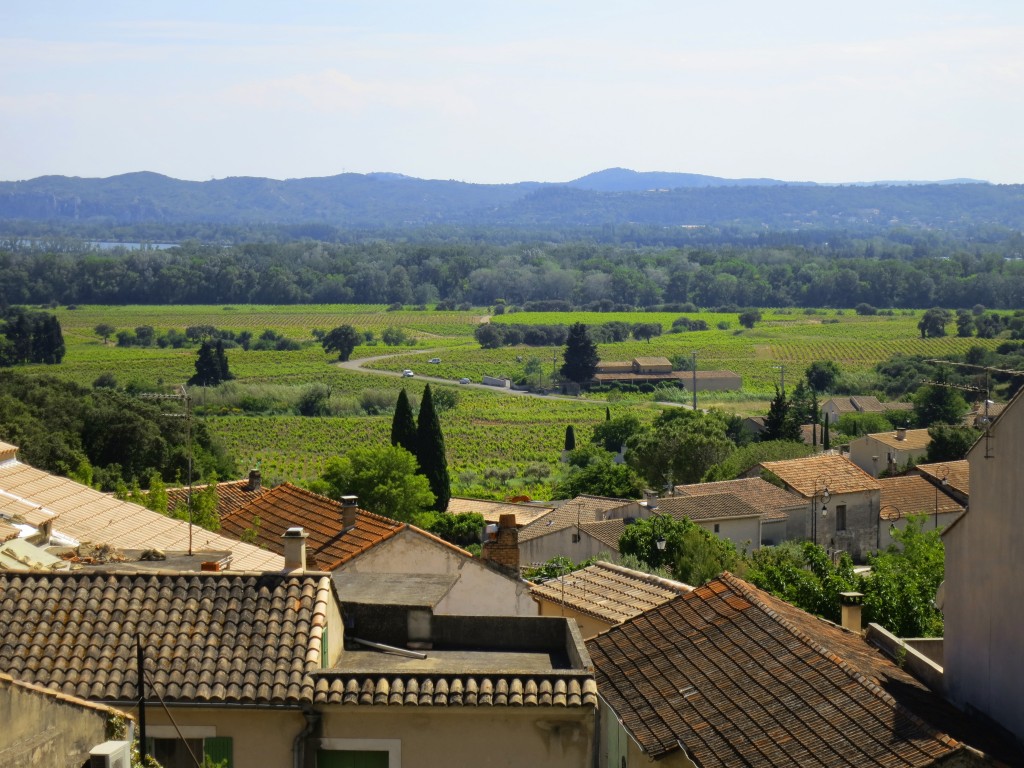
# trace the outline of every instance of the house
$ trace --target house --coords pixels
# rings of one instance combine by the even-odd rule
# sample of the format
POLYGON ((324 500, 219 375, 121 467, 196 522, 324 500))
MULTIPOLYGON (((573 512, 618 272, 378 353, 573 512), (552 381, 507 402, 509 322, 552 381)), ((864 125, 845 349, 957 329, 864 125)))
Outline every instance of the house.
MULTIPOLYGON (((711 768, 793 766, 968 766, 992 764, 986 756, 966 745, 990 744, 989 732, 943 700, 855 631, 847 630, 799 610, 726 572, 702 586, 651 609, 586 641, 595 666, 601 702, 599 766, 637 768, 656 760, 660 765, 711 768)), ((1012 761, 1021 757, 1019 746, 992 741, 1005 751, 998 755, 1012 761)))
POLYGON ((719 537, 731 541, 739 551, 752 551, 759 548, 762 540, 762 512, 733 494, 727 493, 674 496, 659 499, 655 513, 679 519, 686 518, 719 537))
POLYGON ((585 568, 576 570, 534 586, 531 591, 540 608, 540 616, 562 616, 575 619, 585 640, 692 589, 689 585, 611 563, 599 561, 585 568))
MULTIPOLYGON (((223 517, 239 508, 268 490, 262 483, 261 473, 260 469, 251 469, 246 479, 230 481, 218 481, 214 486, 214 491, 216 495, 216 508, 219 516, 223 517)), ((172 512, 180 506, 185 509, 190 492, 193 496, 210 488, 209 484, 201 484, 190 487, 172 487, 166 489, 168 501, 168 511, 172 512)))
POLYGON ((142 642, 147 687, 146 733, 149 751, 167 768, 190 765, 182 736, 194 750, 237 766, 289 765, 323 768, 339 765, 435 766, 440 753, 453 765, 479 765, 482 754, 515 755, 515 761, 537 766, 590 765, 597 698, 592 666, 575 623, 560 618, 438 616, 418 606, 355 605, 344 616, 329 574, 301 570, 304 540, 300 531, 289 538, 288 572, 199 574, 97 572, 0 574, 5 620, 0 625, 0 664, 14 679, 103 703, 133 707, 137 699, 136 637, 142 642))
POLYGON ((833 552, 848 552, 856 561, 862 561, 867 553, 875 550, 878 537, 880 498, 880 486, 877 480, 851 462, 844 456, 832 454, 821 454, 810 457, 779 461, 763 462, 751 472, 766 471, 787 489, 804 499, 804 513, 792 512, 787 521, 787 539, 809 539, 833 552))
POLYGON ((410 575, 443 575, 453 577, 452 585, 442 601, 435 606, 436 612, 472 615, 536 615, 536 607, 529 595, 529 584, 520 578, 517 572, 497 567, 415 526, 388 519, 359 508, 357 498, 349 495, 339 502, 284 482, 222 519, 220 528, 226 535, 237 538, 248 537, 268 551, 284 554, 284 534, 289 528, 303 527, 307 535, 307 552, 312 566, 335 574, 336 581, 343 580, 342 574, 373 574, 380 578, 396 579, 410 575))
POLYGON ((909 414, 913 409, 913 404, 904 402, 883 402, 872 396, 845 396, 831 398, 823 402, 821 406, 822 416, 828 415, 830 424, 835 424, 844 415, 850 413, 873 413, 884 414, 888 412, 906 412, 909 419, 909 414))
POLYGON ((890 432, 866 434, 849 442, 848 459, 869 474, 877 478, 884 472, 894 474, 908 465, 926 457, 931 438, 927 429, 912 429, 899 428, 890 432))
POLYGON ((970 411, 964 416, 963 425, 977 429, 983 429, 1001 414, 1006 407, 1006 403, 999 403, 989 400, 980 403, 972 405, 970 411))
POLYGON ((279 570, 284 563, 281 557, 251 544, 241 542, 113 497, 71 480, 37 469, 18 461, 16 446, 0 442, 0 518, 11 514, 38 529, 40 535, 56 543, 72 546, 87 542, 127 550, 200 551, 231 551, 234 569, 279 570))
POLYGON ((693 497, 726 493, 738 498, 761 513, 761 545, 775 545, 787 539, 787 523, 791 512, 801 517, 805 514, 805 504, 800 497, 759 477, 753 477, 731 480, 675 486, 674 491, 676 495, 693 497))
POLYGON ((459 497, 451 497, 446 512, 453 514, 463 514, 472 513, 481 514, 486 524, 498 524, 501 514, 515 514, 518 526, 524 526, 554 510, 554 506, 529 503, 516 503, 505 501, 484 500, 459 497))
POLYGON ((60 768, 78 768, 89 763, 91 750, 108 742, 108 730, 118 721, 126 727, 135 720, 130 714, 112 707, 94 703, 34 684, 21 682, 0 671, 0 721, 3 725, 3 735, 0 741, 0 766, 60 768))
POLYGON ((564 556, 578 562, 602 553, 609 554, 617 553, 617 537, 612 548, 610 532, 616 531, 620 534, 629 518, 646 517, 649 513, 645 505, 636 500, 611 498, 592 495, 580 495, 564 503, 555 510, 523 527, 518 534, 519 556, 520 563, 542 563, 559 556, 564 556), (608 526, 590 528, 590 524, 621 519, 623 528, 608 526))
POLYGON ((742 380, 740 376, 731 371, 673 371, 671 362, 666 357, 638 357, 630 361, 599 361, 593 380, 598 384, 606 384, 618 382, 636 384, 670 381, 677 382, 692 389, 695 384, 698 391, 704 390, 711 391, 737 390, 742 388, 742 380))
POLYGON ((933 484, 940 486, 943 491, 953 497, 961 504, 966 506, 968 502, 970 493, 970 464, 967 459, 955 461, 927 464, 918 464, 911 473, 920 475, 933 484))
POLYGON ((933 484, 919 473, 889 478, 879 478, 880 489, 880 504, 877 549, 886 549, 892 541, 891 529, 895 527, 901 529, 905 527, 907 518, 914 515, 927 515, 923 529, 928 530, 947 527, 965 511, 964 506, 946 492, 940 484, 933 484))
MULTIPOLYGON (((1024 738, 1024 670, 1018 662, 1024 633, 1024 614, 1015 609, 1024 601, 1024 582, 1021 578, 1020 555, 1024 548, 1024 531, 1021 527, 1021 513, 1024 500, 1024 405, 1020 389, 967 454, 968 475, 952 462, 942 471, 950 486, 962 491, 964 479, 969 478, 969 509, 942 532, 945 547, 944 618, 944 676, 949 696, 960 705, 976 709, 1011 730, 1019 740, 1024 738)), ((933 479, 938 474, 931 465, 919 469, 933 479)))

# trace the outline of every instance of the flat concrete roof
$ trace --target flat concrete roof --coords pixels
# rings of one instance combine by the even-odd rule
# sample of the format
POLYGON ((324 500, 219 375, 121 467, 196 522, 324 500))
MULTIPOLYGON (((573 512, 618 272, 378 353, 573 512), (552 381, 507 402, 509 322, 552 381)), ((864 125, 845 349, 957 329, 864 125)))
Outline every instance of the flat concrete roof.
POLYGON ((351 603, 424 607, 433 608, 446 596, 459 579, 459 574, 406 574, 352 573, 343 570, 332 573, 332 578, 341 603, 351 603))
POLYGON ((474 650, 425 650, 427 658, 422 660, 376 650, 346 650, 332 669, 348 673, 362 673, 406 675, 427 673, 440 674, 538 674, 568 671, 572 669, 565 654, 548 652, 474 650))

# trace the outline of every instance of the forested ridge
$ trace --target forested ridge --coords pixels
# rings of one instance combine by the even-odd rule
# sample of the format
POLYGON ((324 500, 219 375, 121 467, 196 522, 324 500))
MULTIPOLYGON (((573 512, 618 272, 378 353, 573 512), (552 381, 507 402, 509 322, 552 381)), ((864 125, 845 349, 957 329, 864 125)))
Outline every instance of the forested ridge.
POLYGON ((812 236, 781 232, 731 238, 716 235, 690 245, 669 247, 603 243, 585 240, 567 242, 537 241, 511 243, 431 238, 415 240, 370 238, 345 244, 305 240, 220 246, 190 242, 168 249, 99 251, 80 240, 8 240, 0 243, 0 305, 117 304, 345 303, 427 305, 442 302, 480 306, 496 305, 564 309, 578 307, 600 310, 661 307, 688 303, 701 307, 854 307, 863 302, 879 308, 973 307, 1012 309, 1024 307, 1024 239, 1019 232, 965 236, 931 232, 898 231, 863 238, 840 232, 812 236))

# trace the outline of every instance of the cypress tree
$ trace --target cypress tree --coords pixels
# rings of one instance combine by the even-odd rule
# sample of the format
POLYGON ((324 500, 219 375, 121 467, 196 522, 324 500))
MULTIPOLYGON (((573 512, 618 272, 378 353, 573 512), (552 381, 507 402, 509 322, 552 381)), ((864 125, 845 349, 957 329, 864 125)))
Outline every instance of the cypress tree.
POLYGON ((593 376, 599 362, 597 347, 588 333, 587 326, 581 323, 575 323, 569 328, 563 357, 565 361, 560 370, 561 375, 570 381, 580 384, 588 382, 593 376))
POLYGON ((215 348, 215 354, 217 365, 218 383, 232 379, 233 377, 229 370, 228 363, 222 340, 218 339, 215 348))
POLYGON ((213 345, 208 341, 203 341, 200 347, 195 364, 196 374, 188 380, 188 384, 200 386, 214 386, 220 382, 221 367, 213 345))
POLYGON ((412 409, 405 388, 402 388, 397 400, 391 428, 391 445, 404 448, 415 456, 417 452, 416 448, 417 428, 412 409))
POLYGON ((575 450, 576 442, 574 428, 572 425, 567 425, 565 433, 564 450, 569 451, 575 450))
POLYGON ((440 511, 446 511, 451 496, 450 481, 447 464, 443 434, 434 407, 429 383, 424 390, 419 413, 416 438, 417 457, 420 468, 420 473, 426 476, 436 499, 433 509, 440 511))
POLYGON ((827 451, 830 450, 829 418, 829 414, 826 412, 824 416, 822 439, 823 450, 827 451))
POLYGON ((610 421, 611 419, 610 411, 610 407, 606 406, 606 421, 610 421))

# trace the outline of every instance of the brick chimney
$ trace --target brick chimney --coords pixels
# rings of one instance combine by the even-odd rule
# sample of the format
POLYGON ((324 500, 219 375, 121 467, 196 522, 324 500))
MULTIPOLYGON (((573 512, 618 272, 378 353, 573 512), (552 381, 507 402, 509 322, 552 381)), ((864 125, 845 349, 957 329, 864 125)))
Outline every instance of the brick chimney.
POLYGON ((857 592, 840 592, 841 610, 841 623, 844 628, 860 634, 862 631, 862 605, 864 594, 857 592))
POLYGON ((519 571, 518 529, 515 514, 501 514, 499 518, 498 530, 495 538, 484 542, 482 552, 482 559, 519 571))
POLYGON ((287 529, 283 535, 285 564, 284 571, 306 571, 306 541, 308 534, 300 527, 293 527, 287 529))
POLYGON ((357 517, 358 507, 358 497, 354 495, 341 496, 342 512, 342 521, 344 529, 349 529, 355 526, 357 517))
POLYGON ((253 468, 249 471, 248 478, 248 482, 245 488, 245 490, 250 492, 259 490, 261 487, 261 470, 253 468))

